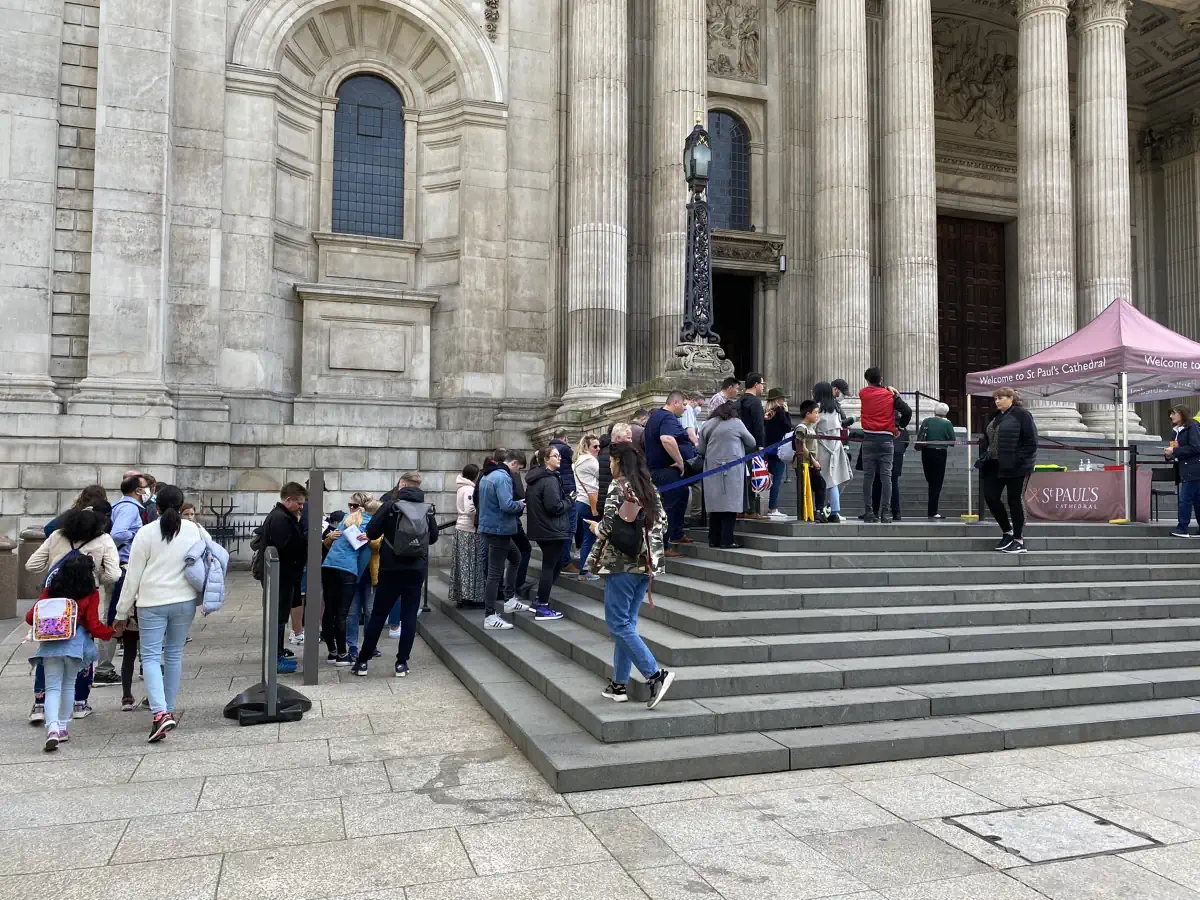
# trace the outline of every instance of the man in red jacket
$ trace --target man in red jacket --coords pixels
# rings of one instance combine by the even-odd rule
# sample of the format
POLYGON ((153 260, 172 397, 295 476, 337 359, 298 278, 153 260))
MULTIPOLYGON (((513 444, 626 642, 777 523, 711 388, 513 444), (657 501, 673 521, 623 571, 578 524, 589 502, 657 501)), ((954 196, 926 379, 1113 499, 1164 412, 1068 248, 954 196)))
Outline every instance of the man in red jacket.
POLYGON ((864 521, 872 523, 882 520, 885 525, 892 522, 891 510, 881 508, 882 517, 877 517, 873 510, 872 488, 877 474, 882 485, 892 485, 894 441, 899 435, 896 423, 897 407, 908 408, 894 387, 885 387, 879 367, 871 367, 863 374, 868 385, 859 391, 861 410, 860 422, 864 433, 860 453, 863 471, 864 521))

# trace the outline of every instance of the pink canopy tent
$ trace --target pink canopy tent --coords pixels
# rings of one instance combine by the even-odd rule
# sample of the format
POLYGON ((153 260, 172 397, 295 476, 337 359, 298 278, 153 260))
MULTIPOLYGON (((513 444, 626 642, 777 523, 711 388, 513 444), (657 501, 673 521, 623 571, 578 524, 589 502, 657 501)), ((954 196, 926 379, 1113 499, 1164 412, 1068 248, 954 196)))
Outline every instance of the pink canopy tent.
MULTIPOLYGON (((1180 335, 1142 314, 1125 299, 1117 298, 1088 325, 1051 346, 1023 360, 993 370, 968 374, 966 387, 969 395, 987 395, 1002 387, 1010 387, 1023 395, 1067 402, 1116 403, 1116 435, 1123 445, 1128 446, 1127 411, 1129 402, 1165 399, 1200 394, 1200 344, 1180 335)), ((971 404, 967 404, 967 430, 971 432, 971 404)), ((970 445, 968 447, 968 466, 972 465, 970 445)), ((1126 488, 1126 520, 1129 511, 1126 488)), ((1128 489, 1128 466, 1125 475, 1128 489)))

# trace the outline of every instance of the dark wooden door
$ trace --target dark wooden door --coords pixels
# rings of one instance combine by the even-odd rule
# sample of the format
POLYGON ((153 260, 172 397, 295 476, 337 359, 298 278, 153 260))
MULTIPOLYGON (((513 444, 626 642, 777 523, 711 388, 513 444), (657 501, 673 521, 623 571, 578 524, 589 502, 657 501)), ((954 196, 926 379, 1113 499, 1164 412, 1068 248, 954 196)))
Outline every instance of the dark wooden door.
POLYGON ((734 364, 736 377, 743 379, 757 366, 754 336, 755 310, 755 281, 753 277, 718 272, 713 274, 713 325, 721 340, 721 345, 730 361, 734 364))
MULTIPOLYGON (((1006 363, 1006 311, 1003 225, 994 222, 948 217, 938 217, 938 298, 940 391, 942 399, 950 406, 952 423, 961 427, 966 425, 965 380, 968 373, 990 369, 1006 363)), ((973 429, 977 430, 991 404, 989 398, 975 398, 973 411, 973 429)))

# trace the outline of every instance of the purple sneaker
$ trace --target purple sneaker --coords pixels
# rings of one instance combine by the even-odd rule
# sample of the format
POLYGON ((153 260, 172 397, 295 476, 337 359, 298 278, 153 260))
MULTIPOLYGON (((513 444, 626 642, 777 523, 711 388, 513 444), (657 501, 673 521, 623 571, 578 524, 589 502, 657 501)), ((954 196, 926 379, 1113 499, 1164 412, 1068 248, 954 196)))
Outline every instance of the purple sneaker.
POLYGON ((557 620, 564 617, 563 613, 554 610, 547 605, 539 605, 534 607, 534 616, 535 620, 557 620))

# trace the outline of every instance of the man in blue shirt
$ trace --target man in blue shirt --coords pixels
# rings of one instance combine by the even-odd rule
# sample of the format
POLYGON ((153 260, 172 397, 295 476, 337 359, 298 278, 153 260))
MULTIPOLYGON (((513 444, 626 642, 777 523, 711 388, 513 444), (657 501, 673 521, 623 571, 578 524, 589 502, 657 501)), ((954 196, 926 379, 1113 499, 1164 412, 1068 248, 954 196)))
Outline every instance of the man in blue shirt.
MULTIPOLYGON (((110 534, 117 547, 122 575, 111 590, 105 623, 111 624, 115 617, 116 607, 120 598, 133 539, 146 520, 144 502, 149 499, 149 492, 145 478, 140 474, 127 474, 120 486, 122 497, 112 506, 110 534)), ((121 684, 121 679, 113 664, 117 642, 112 640, 100 644, 93 684, 101 685, 121 684)))
POLYGON ((668 521, 668 528, 664 538, 665 555, 673 558, 682 555, 671 547, 672 543, 686 542, 683 531, 689 493, 683 488, 662 492, 665 488, 684 479, 686 461, 695 457, 696 449, 680 421, 686 404, 686 395, 680 391, 673 391, 668 397, 666 406, 651 413, 645 427, 644 438, 646 460, 654 483, 659 489, 668 521))

